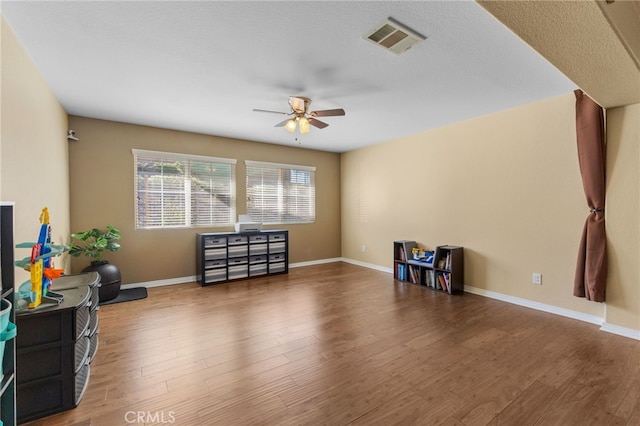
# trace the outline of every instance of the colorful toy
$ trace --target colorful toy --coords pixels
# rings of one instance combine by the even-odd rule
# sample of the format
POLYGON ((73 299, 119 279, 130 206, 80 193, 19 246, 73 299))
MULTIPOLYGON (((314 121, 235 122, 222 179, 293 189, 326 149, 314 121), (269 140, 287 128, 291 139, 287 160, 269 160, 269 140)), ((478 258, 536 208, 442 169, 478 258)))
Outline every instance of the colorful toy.
POLYGON ((31 255, 15 262, 16 266, 30 272, 30 280, 26 281, 19 287, 18 296, 29 301, 28 308, 35 308, 40 305, 43 301, 57 304, 62 301, 63 296, 49 290, 53 279, 60 277, 64 271, 63 269, 57 269, 53 267, 52 257, 62 254, 68 248, 63 245, 55 245, 51 243, 51 229, 49 223, 49 217, 48 208, 44 207, 40 216, 41 227, 37 243, 25 242, 17 244, 16 248, 31 248, 31 255))

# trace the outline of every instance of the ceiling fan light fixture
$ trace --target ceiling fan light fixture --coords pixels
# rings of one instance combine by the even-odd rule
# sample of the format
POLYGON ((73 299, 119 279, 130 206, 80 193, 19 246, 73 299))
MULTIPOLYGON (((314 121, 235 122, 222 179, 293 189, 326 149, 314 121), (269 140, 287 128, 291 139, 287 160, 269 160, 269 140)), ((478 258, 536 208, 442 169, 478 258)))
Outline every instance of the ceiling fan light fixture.
POLYGON ((292 119, 288 120, 285 126, 285 129, 290 132, 292 133, 295 131, 296 127, 296 120, 292 119))
POLYGON ((328 109, 309 111, 309 107, 311 103, 311 99, 299 96, 290 96, 289 101, 291 112, 284 112, 260 109, 253 109, 253 111, 280 114, 291 117, 276 124, 274 127, 284 127, 288 132, 293 133, 298 129, 300 134, 302 135, 310 132, 310 125, 322 130, 330 125, 316 118, 317 117, 345 116, 345 112, 343 108, 328 109))
POLYGON ((299 128, 300 134, 305 134, 309 132, 310 131, 309 120, 305 117, 303 117, 299 119, 299 128))

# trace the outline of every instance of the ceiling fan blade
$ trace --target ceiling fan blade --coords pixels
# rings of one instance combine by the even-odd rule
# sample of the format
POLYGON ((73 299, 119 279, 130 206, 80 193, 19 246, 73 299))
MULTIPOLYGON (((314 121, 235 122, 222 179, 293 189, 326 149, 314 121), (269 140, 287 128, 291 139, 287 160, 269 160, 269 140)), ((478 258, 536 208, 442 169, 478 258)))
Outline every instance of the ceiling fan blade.
POLYGON ((286 123, 291 119, 285 119, 285 120, 275 125, 274 127, 282 127, 286 125, 286 123))
POLYGON ((276 114, 289 115, 290 113, 278 111, 267 110, 259 109, 255 109, 255 108, 251 111, 258 112, 274 113, 276 114))
POLYGON ((336 116, 343 116, 346 114, 344 110, 345 109, 340 108, 338 109, 333 109, 314 111, 311 112, 310 115, 315 117, 336 116))
POLYGON ((320 129, 322 129, 328 126, 329 124, 326 123, 321 121, 314 118, 308 118, 309 123, 314 126, 320 129))

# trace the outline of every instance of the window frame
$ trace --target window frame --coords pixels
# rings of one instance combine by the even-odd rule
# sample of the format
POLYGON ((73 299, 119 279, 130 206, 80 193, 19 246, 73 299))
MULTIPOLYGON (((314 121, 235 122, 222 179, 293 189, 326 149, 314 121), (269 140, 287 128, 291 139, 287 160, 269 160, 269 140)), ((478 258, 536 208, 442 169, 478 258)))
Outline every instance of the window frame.
POLYGON ((132 149, 133 159, 134 185, 134 218, 136 230, 152 230, 186 228, 217 227, 223 227, 234 226, 237 210, 237 189, 236 168, 237 160, 233 159, 171 152, 156 151, 139 149, 132 149), (184 198, 184 208, 182 212, 184 215, 184 224, 172 225, 167 225, 163 224, 150 226, 142 226, 139 219, 138 188, 138 161, 139 157, 152 159, 176 161, 180 161, 185 163, 185 169, 183 178, 184 198), (192 186, 192 162, 205 162, 213 165, 218 164, 220 165, 231 166, 229 177, 229 222, 225 223, 195 223, 192 214, 191 204, 193 199, 192 186))
MULTIPOLYGON (((268 225, 311 224, 316 222, 316 189, 315 178, 316 166, 297 165, 247 160, 245 160, 245 167, 246 213, 251 216, 252 220, 268 225), (279 190, 275 191, 278 196, 278 209, 280 213, 277 221, 264 220, 264 215, 256 215, 249 206, 250 201, 249 168, 257 168, 278 170, 280 174, 279 190), (309 216, 310 220, 282 220, 288 209, 286 198, 290 196, 287 192, 286 186, 282 181, 282 173, 284 170, 293 171, 298 173, 303 172, 309 173, 309 183, 308 187, 312 193, 310 201, 306 204, 310 210, 309 216)), ((293 175, 288 177, 293 180, 293 175)))

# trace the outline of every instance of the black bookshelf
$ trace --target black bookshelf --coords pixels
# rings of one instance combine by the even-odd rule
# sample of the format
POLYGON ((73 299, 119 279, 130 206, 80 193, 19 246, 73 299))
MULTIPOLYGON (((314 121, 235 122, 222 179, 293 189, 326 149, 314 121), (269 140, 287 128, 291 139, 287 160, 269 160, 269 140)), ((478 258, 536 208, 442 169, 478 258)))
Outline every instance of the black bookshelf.
POLYGON ((436 246, 432 262, 427 262, 413 258, 413 249, 419 247, 415 241, 406 240, 394 241, 394 279, 407 282, 450 294, 464 293, 463 247, 448 245, 436 246))

